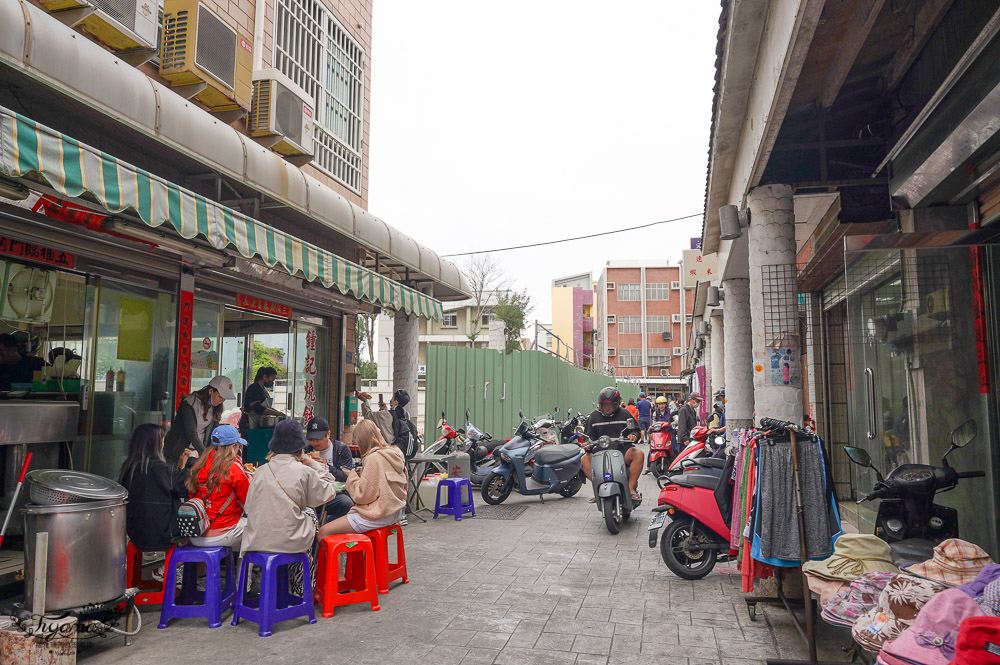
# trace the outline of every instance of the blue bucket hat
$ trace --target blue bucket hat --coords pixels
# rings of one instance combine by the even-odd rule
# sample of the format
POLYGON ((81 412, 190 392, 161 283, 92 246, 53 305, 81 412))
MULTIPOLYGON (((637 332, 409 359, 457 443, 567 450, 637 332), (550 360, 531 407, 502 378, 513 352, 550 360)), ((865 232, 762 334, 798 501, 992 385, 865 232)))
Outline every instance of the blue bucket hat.
POLYGON ((249 443, 240 436, 239 431, 232 425, 225 424, 217 427, 213 430, 211 437, 212 444, 218 446, 224 446, 239 443, 245 446, 249 443))

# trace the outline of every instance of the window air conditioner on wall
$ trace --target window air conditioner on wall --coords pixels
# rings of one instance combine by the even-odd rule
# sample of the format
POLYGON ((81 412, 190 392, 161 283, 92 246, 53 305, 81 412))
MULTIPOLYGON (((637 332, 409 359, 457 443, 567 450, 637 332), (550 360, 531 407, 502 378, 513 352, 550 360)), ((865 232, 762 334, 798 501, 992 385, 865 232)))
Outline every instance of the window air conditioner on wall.
POLYGON ((189 99, 195 97, 223 120, 229 122, 241 117, 250 105, 251 98, 252 40, 239 33, 224 20, 205 5, 195 0, 164 0, 163 30, 159 72, 179 94, 189 99))
POLYGON ((156 0, 41 0, 41 4, 58 19, 62 22, 92 35, 117 52, 142 51, 142 57, 135 59, 122 57, 134 65, 141 64, 154 56, 157 39, 158 6, 156 0))
POLYGON ((610 357, 614 357, 616 354, 616 349, 614 348, 609 348, 608 351, 608 356, 610 357))
POLYGON ((672 335, 670 331, 666 331, 662 333, 662 340, 664 341, 668 341, 672 339, 672 335))
POLYGON ((673 290, 679 290, 680 288, 680 282, 678 281, 672 281, 670 284, 670 288, 673 290))
POLYGON ((672 314, 671 319, 672 323, 680 323, 682 320, 682 315, 678 314, 672 314))
POLYGON ((676 356, 681 356, 682 354, 682 348, 680 347, 673 347, 673 355, 676 356))
POLYGON ((662 377, 670 376, 670 371, 667 369, 660 369, 658 374, 662 377))
POLYGON ((609 325, 614 324, 616 324, 616 316, 614 315, 608 315, 607 318, 607 322, 609 325))
POLYGON ((313 104, 309 94, 276 69, 265 69, 253 73, 253 93, 250 111, 247 122, 249 135, 261 144, 286 157, 299 167, 312 160, 313 152, 313 104))
POLYGON ((607 290, 615 290, 616 287, 615 282, 607 282, 606 287, 607 290))

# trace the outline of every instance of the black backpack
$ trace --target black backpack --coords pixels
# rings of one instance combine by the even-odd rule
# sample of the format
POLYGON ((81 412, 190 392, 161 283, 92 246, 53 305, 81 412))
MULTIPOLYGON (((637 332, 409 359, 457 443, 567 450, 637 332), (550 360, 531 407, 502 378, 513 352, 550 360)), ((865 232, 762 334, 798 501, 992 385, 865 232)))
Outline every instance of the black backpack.
POLYGON ((405 458, 409 460, 417 454, 419 447, 419 439, 416 426, 404 411, 403 422, 407 428, 409 435, 405 437, 406 441, 396 441, 395 443, 403 453, 405 458))

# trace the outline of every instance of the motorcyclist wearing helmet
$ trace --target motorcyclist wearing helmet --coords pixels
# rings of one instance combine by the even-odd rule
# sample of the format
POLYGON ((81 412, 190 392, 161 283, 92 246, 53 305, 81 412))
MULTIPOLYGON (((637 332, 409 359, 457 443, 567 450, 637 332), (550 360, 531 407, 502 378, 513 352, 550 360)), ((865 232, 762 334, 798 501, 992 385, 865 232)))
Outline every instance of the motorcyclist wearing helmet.
MULTIPOLYGON (((588 418, 585 434, 589 439, 594 440, 604 435, 616 440, 622 435, 624 430, 629 429, 625 436, 628 442, 622 449, 628 467, 630 491, 634 500, 639 500, 640 496, 637 491, 637 484, 643 468, 644 454, 633 445, 639 438, 641 433, 636 422, 625 408, 621 406, 621 395, 616 387, 606 387, 599 393, 598 407, 588 418)), ((588 479, 591 477, 591 466, 592 454, 588 453, 582 457, 582 468, 588 479)))
POLYGON ((670 423, 672 419, 672 415, 668 406, 668 399, 662 395, 657 397, 655 403, 655 409, 652 418, 653 422, 657 422, 670 423))

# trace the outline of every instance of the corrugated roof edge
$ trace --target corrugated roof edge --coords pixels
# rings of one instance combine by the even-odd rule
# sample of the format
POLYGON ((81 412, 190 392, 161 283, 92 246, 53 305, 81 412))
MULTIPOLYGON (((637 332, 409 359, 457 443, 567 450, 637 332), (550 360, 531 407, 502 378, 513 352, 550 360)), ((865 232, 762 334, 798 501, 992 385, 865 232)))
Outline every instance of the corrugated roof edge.
POLYGON ((188 102, 90 40, 80 39, 75 31, 41 9, 23 0, 0 0, 0 60, 51 86, 55 83, 63 92, 173 149, 179 150, 229 176, 238 179, 258 191, 284 203, 297 212, 345 235, 369 249, 382 253, 423 276, 465 297, 472 295, 468 279, 458 267, 358 206, 349 203, 337 192, 212 116, 206 111, 188 102), (330 192, 351 209, 351 229, 345 229, 344 220, 336 220, 310 210, 309 200, 330 192), (378 240, 357 235, 359 211, 366 213, 385 227, 389 237, 388 247, 381 247, 378 240), (267 175, 284 184, 290 196, 281 196, 280 188, 261 180, 267 175), (201 138, 212 134, 214 140, 209 143, 197 141, 183 142, 177 139, 187 136, 201 138), (409 255, 395 255, 393 243, 401 249, 411 243, 409 255), (95 79, 105 83, 83 89, 80 85, 95 79), (183 118, 164 118, 163 113, 183 113, 183 118), (202 151, 207 148, 216 148, 211 156, 202 151), (31 28, 27 27, 25 16, 31 17, 31 28))
POLYGON ((728 25, 728 0, 720 0, 722 9, 719 19, 719 30, 717 36, 715 75, 715 82, 713 90, 712 118, 711 120, 707 163, 706 168, 706 185, 705 190, 702 236, 702 246, 705 246, 705 228, 707 216, 711 181, 711 166, 715 132, 719 107, 722 73, 725 50, 725 42, 728 25))

